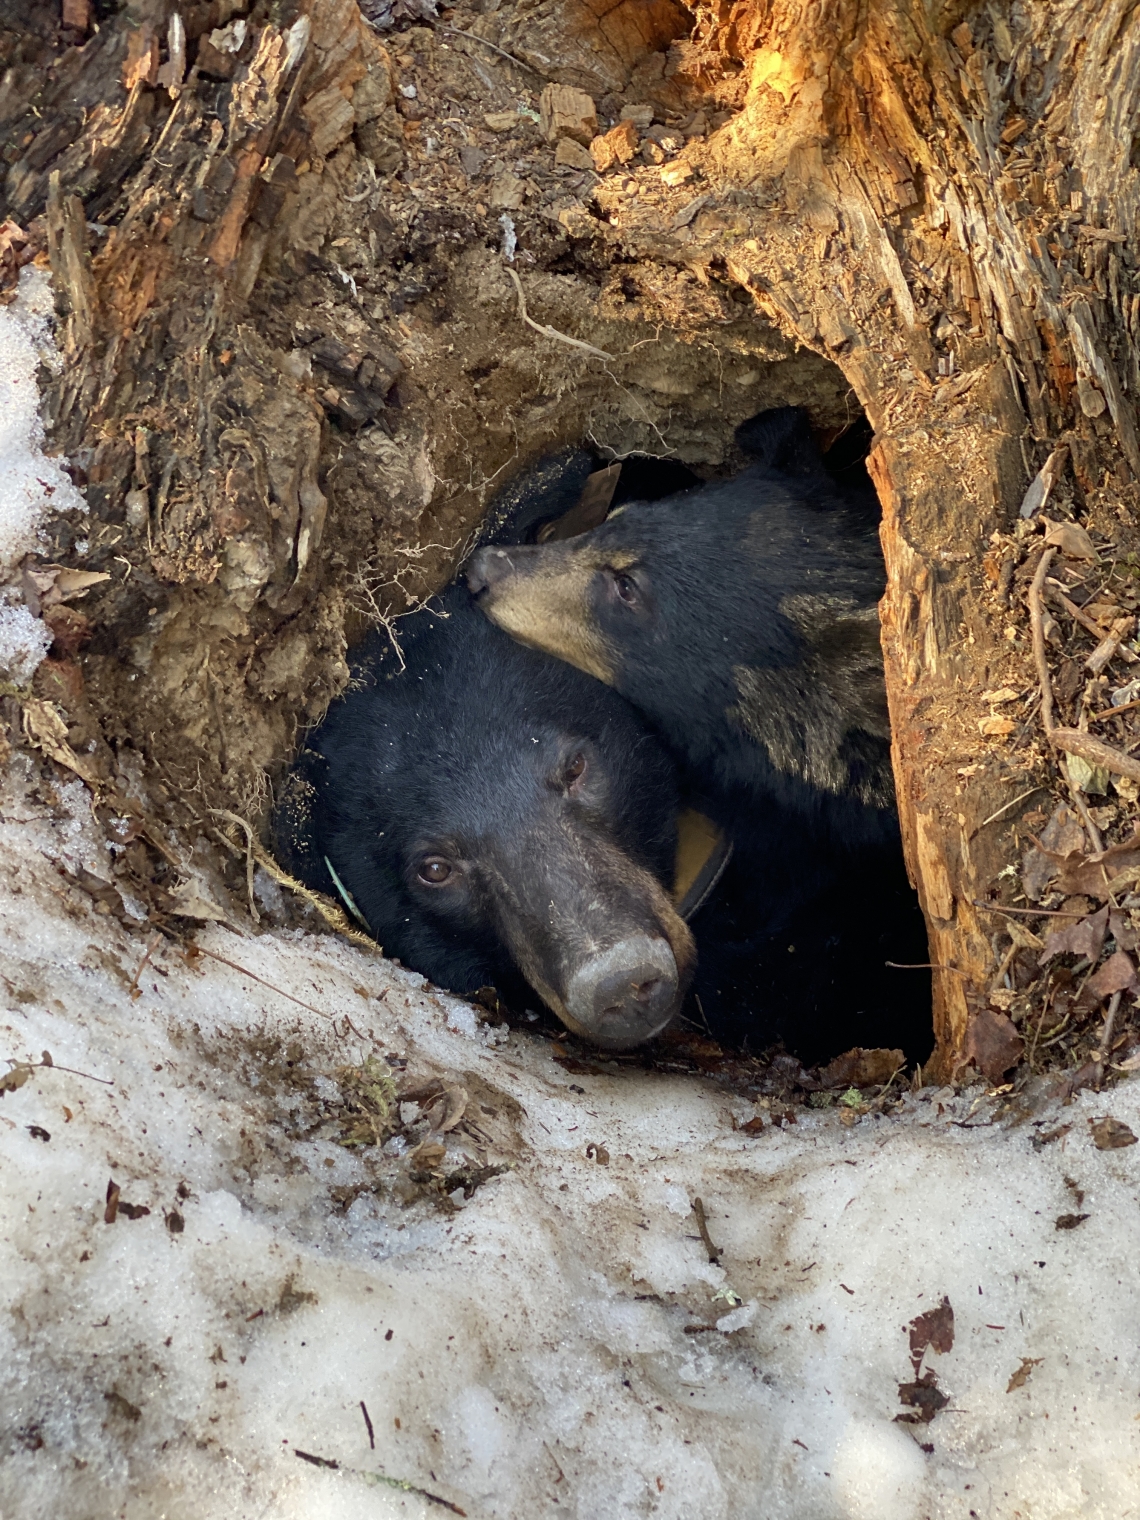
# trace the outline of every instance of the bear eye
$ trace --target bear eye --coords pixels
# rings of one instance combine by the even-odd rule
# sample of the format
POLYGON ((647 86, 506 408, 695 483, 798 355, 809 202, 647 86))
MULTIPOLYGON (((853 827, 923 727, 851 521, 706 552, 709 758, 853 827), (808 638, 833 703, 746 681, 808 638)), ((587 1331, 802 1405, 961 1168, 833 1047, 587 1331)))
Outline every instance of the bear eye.
POLYGON ((418 876, 421 881, 432 886, 440 886, 447 882, 453 875, 453 867, 445 858, 437 856, 428 856, 421 861, 418 868, 418 876))
POLYGON ((638 601, 639 589, 633 577, 623 572, 614 572, 613 581, 615 590, 619 598, 627 604, 632 605, 638 601))
POLYGON ((566 766, 563 775, 563 783, 569 789, 585 775, 587 768, 587 761, 585 755, 580 752, 572 757, 566 766))

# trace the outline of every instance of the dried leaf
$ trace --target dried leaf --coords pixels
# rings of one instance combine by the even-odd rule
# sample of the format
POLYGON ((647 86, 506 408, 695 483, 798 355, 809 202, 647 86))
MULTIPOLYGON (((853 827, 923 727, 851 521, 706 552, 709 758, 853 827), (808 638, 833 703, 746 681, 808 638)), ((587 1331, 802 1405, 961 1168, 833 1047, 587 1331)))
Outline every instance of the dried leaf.
MULTIPOLYGON (((1140 830, 1129 839, 1110 847, 1099 854, 1080 854, 1070 853, 1063 856, 1050 850, 1045 851, 1060 887, 1067 895, 1080 894, 1090 896, 1102 901, 1108 897, 1113 883, 1121 877, 1133 872, 1140 874, 1140 830)), ((1047 844, 1043 833, 1040 843, 1047 844)))
POLYGON ((424 1111, 424 1115, 428 1120, 432 1130, 438 1133, 447 1133, 454 1129, 462 1119, 468 1104, 468 1091, 460 1085, 448 1088, 431 1104, 424 1111))
POLYGON ((81 595, 96 585, 111 580, 110 574, 105 572, 84 571, 67 568, 59 570, 54 589, 59 601, 66 601, 81 595))
POLYGON ((765 1125, 763 1118, 757 1114, 740 1126, 740 1132, 751 1135, 757 1135, 763 1132, 765 1125))
POLYGON ((16 222, 9 220, 0 223, 0 307, 6 306, 15 298, 18 285, 20 268, 32 261, 36 251, 30 240, 30 235, 22 230, 16 222))
POLYGON ((590 1142, 586 1145, 585 1152, 587 1159, 594 1159, 598 1165, 608 1165, 610 1161, 610 1155, 607 1148, 603 1145, 590 1142))
POLYGON ((856 1047, 831 1061, 819 1071, 819 1084, 825 1088, 857 1088, 886 1083, 906 1062, 904 1051, 897 1049, 865 1049, 856 1047))
POLYGON ((445 1155, 445 1148, 443 1144, 429 1139, 424 1141, 407 1154, 408 1165, 413 1173, 425 1173, 433 1171, 442 1165, 445 1155))
POLYGON ((85 594, 93 586, 110 580, 111 576, 106 572, 83 571, 54 564, 46 564, 27 568, 24 573, 26 582, 30 583, 43 609, 48 609, 85 594))
POLYGON ((1058 1217, 1055 1221, 1055 1230, 1073 1230, 1090 1217, 1086 1212, 1077 1214, 1065 1214, 1058 1217))
POLYGON ((1003 926, 1004 930, 1018 948, 1033 950, 1040 950, 1044 948, 1042 940, 1017 919, 1009 918, 1003 926))
POLYGON ((1096 963, 1103 945, 1108 923, 1109 910, 1106 906, 1093 915, 1048 934, 1043 952, 1039 958, 1039 964, 1043 966, 1054 956, 1065 953, 1088 957, 1090 962, 1096 963))
POLYGON ((1034 1367, 1041 1364, 1043 1358, 1022 1358, 1020 1366, 1012 1375, 1007 1386, 1006 1393, 1011 1392, 1025 1385, 1034 1367))
POLYGON ((1122 1149, 1137 1143, 1137 1137, 1127 1125, 1109 1116, 1088 1120, 1093 1141, 1097 1149, 1102 1150, 1122 1149))
POLYGON ((1022 886, 1027 898, 1034 902, 1040 900, 1058 870, 1058 861, 1083 851, 1088 841, 1080 820, 1070 805, 1062 804, 1057 807, 1033 848, 1025 854, 1022 864, 1022 886))
POLYGON ((1064 728, 1054 728, 1049 734, 1050 742, 1065 752, 1072 759, 1075 755, 1093 766, 1102 768, 1114 775, 1140 780, 1140 761, 1084 731, 1064 728))
POLYGON ((1047 524, 1044 545, 1058 547, 1062 554, 1070 558, 1099 562, 1100 557, 1085 529, 1074 523, 1068 522, 1055 522, 1046 520, 1047 524))
POLYGON ((0 1099, 7 1092, 14 1091, 23 1086, 31 1076, 34 1068, 25 1064, 19 1064, 0 1076, 0 1099))
POLYGON ((23 704, 22 720, 25 734, 30 743, 54 760, 77 775, 94 791, 98 792, 98 777, 90 764, 76 755, 67 740, 68 728, 60 713, 53 704, 37 698, 29 698, 23 704))
POLYGON ((1017 726, 1015 722, 1007 718, 996 716, 991 716, 979 721, 979 730, 982 736, 989 737, 1004 737, 1013 733, 1017 726))
POLYGON ((1126 952, 1118 949, 1086 983, 1085 992, 1100 1000, 1116 992, 1133 988, 1136 984, 1136 969, 1133 962, 1126 952))
POLYGON ((200 891, 197 883, 192 880, 179 881, 171 893, 172 911, 178 915, 204 921, 225 922, 226 914, 200 891))
POLYGON ((941 1355, 951 1351, 954 1340, 954 1313, 948 1297, 944 1296, 938 1307, 920 1314, 909 1323, 910 1352, 916 1372, 928 1347, 941 1355))
POLYGON ((1007 1015, 985 1007, 970 1018, 964 1055, 964 1065, 972 1062, 989 1083, 999 1083, 1006 1072, 1019 1060, 1024 1048, 1024 1041, 1007 1015))
POLYGON ((934 1417, 949 1401, 948 1397, 937 1388, 935 1374, 929 1371, 912 1383, 899 1384, 899 1399, 902 1404, 914 1411, 895 1416, 897 1422, 911 1424, 930 1423, 934 1417))
POLYGON ((1109 929, 1118 948, 1129 951, 1135 951, 1140 943, 1140 933, 1128 922, 1123 913, 1111 910, 1109 918, 1109 929))
MULTIPOLYGON (((1036 512, 1043 508, 1063 465, 1067 451, 1067 446, 1063 444, 1053 450, 1027 490, 1020 506, 1020 517, 1024 519, 1032 518, 1036 512)), ((1007 139, 1003 134, 1003 141, 1012 139, 1007 139)), ((1022 122, 1022 130, 1026 125, 1022 122)))
POLYGON ((112 914, 123 922, 132 922, 131 918, 124 904, 120 893, 113 883, 105 880, 81 865, 74 872, 61 865, 59 869, 65 878, 88 894, 97 904, 97 911, 112 914))
POLYGON ((1104 796, 1107 791, 1109 779, 1109 772, 1105 767, 1091 763, 1080 756, 1069 752, 1066 760, 1069 778, 1073 786, 1087 795, 1104 796))
POLYGON ((1050 1130, 1031 1136, 1031 1142, 1034 1149, 1039 1150, 1068 1134, 1072 1127, 1071 1123, 1067 1123, 1050 1130))

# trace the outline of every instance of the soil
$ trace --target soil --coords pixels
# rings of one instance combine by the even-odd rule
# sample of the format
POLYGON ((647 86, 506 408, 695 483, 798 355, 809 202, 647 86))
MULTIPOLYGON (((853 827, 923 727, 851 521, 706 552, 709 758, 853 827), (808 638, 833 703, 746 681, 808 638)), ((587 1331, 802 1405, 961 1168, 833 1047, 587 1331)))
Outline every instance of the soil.
MULTIPOLYGON (((930 924, 942 1078, 960 1068, 979 1018, 1009 1018, 1034 1051, 1051 996, 1032 953, 1005 931, 1029 903, 1059 912, 1066 894, 1024 895, 1021 858, 1070 791, 1041 730, 1026 594, 1041 549, 1041 517, 1084 526, 1100 560, 1057 559, 1070 599, 1130 617, 1139 551, 1134 347, 1140 289, 1128 220, 1140 175, 1123 148, 1128 123, 1086 112, 1088 89, 1134 45, 1103 22, 1079 61, 1061 13, 970 20, 844 6, 825 38, 793 6, 565 5, 548 0, 437 10, 432 0, 243 6, 223 0, 186 7, 179 38, 166 0, 99 8, 24 0, 0 35, 0 130, 7 145, 3 207, 51 264, 59 293, 66 369, 46 386, 54 439, 89 496, 91 520, 56 518, 43 558, 112 575, 61 616, 35 695, 57 705, 98 787, 143 816, 131 881, 164 883, 173 859, 211 859, 239 903, 246 885, 242 850, 216 858, 220 807, 263 829, 275 785, 297 740, 348 682, 347 649, 368 627, 397 619, 449 581, 498 491, 548 451, 584 441, 603 463, 635 454, 675 457, 704 477, 734 469, 734 426, 767 405, 804 405, 823 444, 871 424, 890 584, 882 613, 900 798, 909 863, 930 924), (1019 520, 1025 489, 1060 446, 1064 451, 1047 507, 1019 520), (557 141, 544 129, 554 84, 569 128, 557 141)), ((1099 638, 1057 603, 1049 647, 1061 723, 1084 728, 1131 673, 1124 654, 1096 678, 1081 669, 1099 638)), ((1130 836, 1137 798, 1113 777, 1090 802, 1107 845, 1130 836)), ((1132 710, 1098 730, 1123 752, 1140 736, 1132 710)), ((1076 1069, 1097 1040, 1100 1004, 1077 1020, 1076 1069)))

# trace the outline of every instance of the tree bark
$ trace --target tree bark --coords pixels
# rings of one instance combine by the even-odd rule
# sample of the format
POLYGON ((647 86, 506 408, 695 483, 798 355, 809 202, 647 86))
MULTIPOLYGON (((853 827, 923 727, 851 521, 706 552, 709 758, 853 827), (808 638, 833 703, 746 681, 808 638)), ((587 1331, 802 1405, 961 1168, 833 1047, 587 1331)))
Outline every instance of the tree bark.
MULTIPOLYGON (((255 814, 270 770, 345 680, 344 643, 356 627, 441 584, 501 482, 539 453, 597 431, 612 447, 670 447, 712 466, 726 460, 732 425, 763 405, 802 401, 824 433, 842 428, 849 386, 876 431, 869 467, 881 497, 889 584, 881 616, 907 862, 928 919, 935 980, 936 1076, 952 1078, 970 1052, 972 1022, 1009 1008, 994 973, 1007 959, 1011 870, 1037 828, 1018 821, 1064 785, 1044 734, 1023 589, 1035 568, 1041 516, 1078 517, 1119 563, 1138 548, 1140 24, 1133 0, 1014 7, 804 0, 509 5, 378 36, 352 0, 266 6, 138 0, 98 25, 86 6, 25 3, 26 13, 1 36, 0 128, 7 144, 4 213, 41 240, 58 290, 66 368, 48 392, 54 440, 82 473, 93 512, 86 555, 79 522, 54 524, 53 559, 118 571, 83 604, 83 630, 49 662, 50 694, 97 734, 95 761, 110 776, 141 756, 171 823, 202 825, 210 800, 255 814), (538 106, 547 83, 592 95, 603 134, 624 108, 639 159, 594 176, 581 145, 544 140, 538 106)), ((1089 719, 1074 690, 1061 716, 1078 729, 1089 719)), ((394 8, 371 1, 365 12, 382 25, 394 8)))

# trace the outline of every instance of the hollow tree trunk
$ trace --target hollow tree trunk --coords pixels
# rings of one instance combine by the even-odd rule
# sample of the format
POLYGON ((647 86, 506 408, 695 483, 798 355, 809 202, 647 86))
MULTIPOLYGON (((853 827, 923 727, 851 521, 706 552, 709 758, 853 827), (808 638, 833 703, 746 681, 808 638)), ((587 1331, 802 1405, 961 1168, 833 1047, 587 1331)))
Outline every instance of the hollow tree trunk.
POLYGON ((46 249, 64 318, 65 368, 48 390, 54 440, 86 480, 93 520, 53 523, 53 559, 112 573, 62 624, 39 686, 95 746, 90 764, 107 783, 142 785, 171 824, 205 827, 209 803, 256 813, 267 772, 343 682, 346 635, 448 577, 490 495, 532 457, 590 433, 613 450, 670 448, 699 463, 720 463, 736 421, 765 405, 800 401, 824 431, 843 426, 849 386, 876 430, 870 466, 884 504, 884 641, 906 855, 930 925, 940 1077, 959 1069, 1004 948, 983 905, 1019 852, 1018 818, 1057 774, 1034 718, 1035 675, 1020 592, 1029 544, 1017 511, 1030 483, 1052 459, 1054 516, 1072 507, 1121 554, 1134 544, 1138 500, 1140 16, 1131 0, 1010 7, 779 0, 526 3, 433 16, 433 4, 366 5, 370 20, 422 19, 380 40, 352 0, 246 7, 237 0, 135 0, 97 25, 89 2, 25 3, 24 15, 0 34, 6 213, 46 249), (584 144, 627 104, 679 129, 655 148, 636 109, 589 162, 584 144), (549 84, 563 85, 561 128, 551 122, 549 84), (984 692, 1020 696, 1012 721, 984 692))

